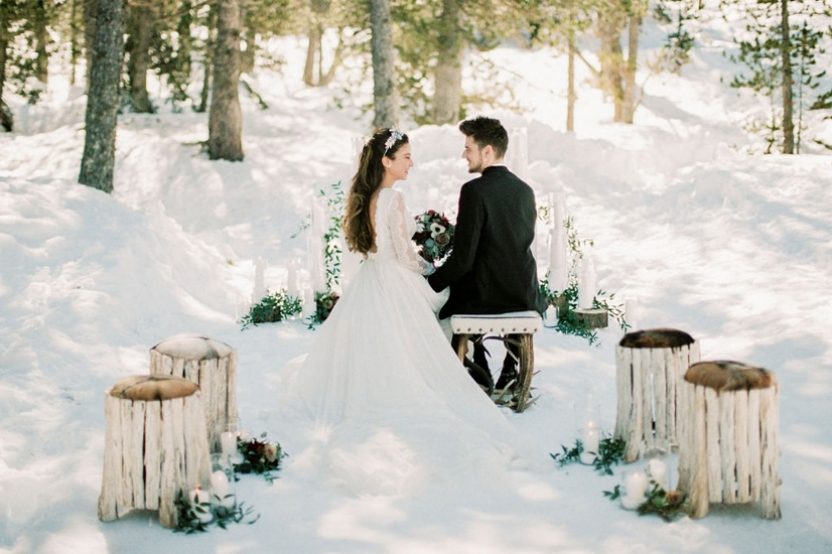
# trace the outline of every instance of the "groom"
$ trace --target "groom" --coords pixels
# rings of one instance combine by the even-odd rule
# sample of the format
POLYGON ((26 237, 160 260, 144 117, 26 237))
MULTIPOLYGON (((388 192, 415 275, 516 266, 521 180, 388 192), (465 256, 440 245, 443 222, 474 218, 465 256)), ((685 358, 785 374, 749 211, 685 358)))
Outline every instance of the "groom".
MULTIPOLYGON (((461 123, 458 128, 466 136, 463 157, 467 162, 469 173, 478 173, 482 175, 462 185, 460 193, 458 213, 452 253, 443 265, 427 278, 431 286, 437 293, 450 285, 449 299, 440 311, 439 318, 444 319, 456 314, 497 314, 516 311, 534 310, 542 313, 547 306, 539 291, 536 264, 531 248, 537 215, 533 190, 502 163, 508 144, 508 133, 498 120, 479 116, 461 123)), ((490 391, 495 387, 488 367, 485 350, 481 341, 475 339, 474 364, 468 362, 469 372, 476 381, 490 391)), ((517 375, 517 348, 510 341, 506 343, 508 349, 496 387, 503 390, 517 375)), ((454 335, 453 341, 456 348, 459 337, 454 335)))

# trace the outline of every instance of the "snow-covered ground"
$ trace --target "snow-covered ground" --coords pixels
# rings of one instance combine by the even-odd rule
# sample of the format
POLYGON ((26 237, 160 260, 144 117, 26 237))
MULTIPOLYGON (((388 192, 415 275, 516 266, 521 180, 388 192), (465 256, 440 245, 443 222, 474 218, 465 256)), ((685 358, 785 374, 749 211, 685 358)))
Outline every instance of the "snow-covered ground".
MULTIPOLYGON (((736 95, 717 80, 726 63, 705 44, 680 76, 651 76, 634 126, 613 125, 599 93, 582 83, 574 135, 563 133, 565 59, 551 52, 501 48, 486 55, 499 67, 510 68, 523 113, 494 112, 509 128, 528 127, 530 179, 539 193, 563 191, 582 238, 592 238, 601 287, 640 302, 640 327, 667 326, 683 329, 701 341, 703 358, 733 358, 772 369, 780 382, 781 521, 764 521, 750 507, 714 508, 706 519, 667 522, 626 511, 601 495, 621 481, 625 467, 605 478, 582 466, 513 474, 509 483, 462 486, 418 497, 351 497, 294 477, 291 458, 273 486, 251 476, 238 483, 238 495, 261 514, 260 522, 194 536, 178 535, 160 527, 152 513, 135 513, 115 523, 100 523, 95 515, 102 465, 104 392, 117 378, 148 371, 148 348, 172 334, 195 331, 230 343, 239 353, 238 397, 243 428, 279 440, 290 454, 304 447, 293 418, 277 401, 283 367, 308 349, 315 334, 298 321, 240 330, 236 319, 250 298, 256 257, 267 260, 266 286, 282 286, 287 262, 304 254, 305 234, 294 237, 317 190, 350 175, 353 137, 367 132, 368 120, 354 107, 332 110, 334 91, 304 89, 299 83, 303 43, 289 38, 278 45, 287 61, 282 74, 263 73, 254 83, 271 107, 263 112, 243 93, 245 163, 210 162, 193 143, 207 137, 206 116, 193 113, 121 116, 119 124, 115 190, 112 196, 75 184, 83 145, 83 99, 56 76, 43 104, 29 109, 21 132, 0 137, 0 552, 151 552, 190 548, 198 552, 440 552, 444 553, 643 552, 832 552, 832 336, 828 294, 832 270, 832 156, 749 156, 745 150, 753 142, 737 125, 760 100, 736 95)), ((600 403, 603 428, 611 431, 615 408, 614 348, 619 329, 603 330, 599 347, 546 330, 536 336, 537 402, 526 414, 506 413, 519 432, 535 438, 543 459, 577 437, 576 415, 589 392, 600 403)), ((427 207, 426 191, 436 187, 441 207, 451 206, 467 174, 460 158, 462 137, 454 126, 410 128, 416 166, 401 187, 414 211, 427 207)))

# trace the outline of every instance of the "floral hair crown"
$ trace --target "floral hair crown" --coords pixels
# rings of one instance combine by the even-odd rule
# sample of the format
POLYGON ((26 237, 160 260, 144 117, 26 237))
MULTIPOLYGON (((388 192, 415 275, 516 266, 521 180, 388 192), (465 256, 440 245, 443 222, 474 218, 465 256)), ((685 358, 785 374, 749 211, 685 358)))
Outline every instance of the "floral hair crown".
POLYGON ((403 138, 405 134, 397 129, 393 128, 390 131, 390 135, 385 142, 384 145, 385 146, 384 155, 386 155, 396 142, 397 142, 403 138))

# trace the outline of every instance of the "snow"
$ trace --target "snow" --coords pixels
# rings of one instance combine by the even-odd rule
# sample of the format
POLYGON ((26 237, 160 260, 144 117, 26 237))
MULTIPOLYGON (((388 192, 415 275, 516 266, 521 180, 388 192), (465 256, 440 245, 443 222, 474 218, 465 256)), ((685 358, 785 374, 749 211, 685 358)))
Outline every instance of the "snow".
MULTIPOLYGON (((123 114, 119 124, 115 190, 112 196, 75 184, 83 145, 83 98, 56 75, 42 105, 29 108, 20 132, 0 137, 0 552, 152 552, 187 547, 198 551, 531 553, 554 552, 829 552, 832 548, 832 430, 832 335, 827 294, 832 272, 832 157, 814 153, 797 157, 750 155, 760 144, 741 130, 741 121, 759 106, 758 99, 736 94, 717 79, 729 69, 707 42, 679 76, 651 76, 634 127, 610 124, 611 109, 580 73, 575 135, 565 134, 565 58, 547 50, 528 51, 506 46, 484 55, 498 67, 510 68, 522 113, 488 109, 509 127, 528 127, 530 179, 540 195, 563 190, 581 237, 592 238, 600 287, 638 301, 642 327, 670 326, 687 331, 701 342, 704 359, 735 359, 773 369, 780 383, 781 521, 764 521, 749 507, 713 507, 708 518, 667 523, 627 511, 602 496, 645 460, 603 478, 585 467, 511 472, 504 483, 464 482, 417 497, 351 496, 294 476, 291 466, 309 439, 297 433, 297 414, 277 403, 283 367, 309 350, 314 334, 300 321, 260 326, 241 332, 237 321, 250 299, 257 257, 266 260, 265 284, 272 290, 285 284, 287 263, 305 254, 305 234, 298 232, 316 191, 351 175, 354 136, 367 133, 368 119, 356 106, 367 99, 366 89, 341 111, 332 108, 338 89, 304 89, 300 82, 303 42, 290 38, 277 46, 287 61, 282 73, 264 72, 251 82, 271 106, 263 112, 243 93, 245 163, 210 162, 195 143, 207 137, 206 115, 162 109, 158 115, 123 114), (238 401, 242 427, 280 441, 290 456, 274 485, 246 476, 237 486, 238 496, 262 515, 258 523, 187 537, 162 529, 153 513, 139 512, 109 524, 95 517, 103 457, 104 391, 123 376, 147 373, 151 346, 185 332, 226 342, 238 351, 238 401)), ((614 346, 621 332, 613 327, 600 333, 600 347, 544 329, 535 338, 537 403, 524 414, 506 413, 517 431, 536 440, 542 460, 577 438, 579 414, 590 392, 599 406, 602 430, 611 431, 615 412, 614 346)), ((399 185, 412 209, 453 208, 459 186, 468 178, 460 157, 463 138, 452 125, 410 128, 415 162, 409 180, 399 185), (427 205, 433 194, 442 205, 427 205)), ((671 483, 675 483, 675 456, 668 460, 671 483)))

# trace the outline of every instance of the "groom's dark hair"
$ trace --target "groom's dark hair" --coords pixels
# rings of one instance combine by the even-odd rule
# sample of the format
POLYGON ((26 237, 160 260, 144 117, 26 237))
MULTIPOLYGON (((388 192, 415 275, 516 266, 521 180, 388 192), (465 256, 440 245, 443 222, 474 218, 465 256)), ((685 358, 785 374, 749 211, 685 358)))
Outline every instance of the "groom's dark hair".
POLYGON ((464 135, 472 137, 479 147, 481 149, 488 145, 491 145, 497 158, 501 158, 505 155, 508 144, 508 135, 506 130, 502 125, 499 120, 480 116, 473 119, 466 120, 460 123, 459 128, 464 135))

